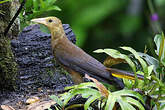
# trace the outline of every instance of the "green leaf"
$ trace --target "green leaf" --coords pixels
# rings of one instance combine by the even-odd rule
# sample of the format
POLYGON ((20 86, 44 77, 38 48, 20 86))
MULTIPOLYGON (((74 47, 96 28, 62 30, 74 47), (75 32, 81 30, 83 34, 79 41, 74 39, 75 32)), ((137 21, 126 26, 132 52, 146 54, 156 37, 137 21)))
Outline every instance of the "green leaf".
POLYGON ((136 66, 135 65, 127 55, 123 54, 122 54, 118 51, 114 49, 100 49, 93 51, 96 53, 105 53, 109 55, 114 58, 118 58, 126 60, 126 61, 135 73, 136 71, 136 66))
POLYGON ((128 87, 126 88, 131 89, 133 86, 133 81, 132 80, 124 79, 123 80, 123 81, 125 85, 125 87, 128 87))
POLYGON ((141 58, 140 57, 138 54, 133 48, 129 47, 119 47, 122 48, 124 50, 126 50, 132 53, 138 61, 139 61, 143 68, 143 70, 147 75, 148 71, 148 70, 146 62, 141 58))
POLYGON ((118 96, 129 96, 136 97, 138 99, 144 104, 144 101, 142 96, 138 93, 134 91, 130 90, 123 89, 123 90, 113 92, 112 94, 118 96))
POLYGON ((157 77, 159 77, 159 73, 156 71, 159 66, 159 61, 153 57, 148 55, 148 54, 143 53, 139 52, 138 51, 138 55, 144 59, 145 59, 145 60, 149 66, 152 65, 154 65, 154 73, 155 73, 157 77))
POLYGON ((161 60, 161 62, 163 65, 164 67, 165 65, 165 58, 161 60))
POLYGON ((92 82, 84 82, 86 83, 81 83, 78 85, 71 86, 65 87, 65 91, 66 90, 77 88, 77 89, 80 88, 94 87, 96 88, 96 84, 92 82))
POLYGON ((154 41, 156 45, 157 49, 156 51, 155 49, 155 53, 159 56, 160 47, 161 41, 161 35, 160 34, 156 34, 155 38, 154 36, 154 41))
POLYGON ((162 32, 161 38, 160 51, 159 52, 161 60, 161 62, 163 58, 164 60, 165 56, 165 42, 164 44, 165 40, 164 33, 162 32))
MULTIPOLYGON (((104 98, 104 99, 99 100, 97 105, 98 109, 99 110, 100 110, 105 107, 105 106, 107 99, 104 98)), ((105 110, 105 109, 104 108, 104 110, 105 110)))
POLYGON ((38 0, 33 0, 33 5, 34 9, 33 7, 33 14, 36 10, 37 12, 39 8, 39 5, 38 0))
POLYGON ((13 1, 11 0, 2 0, 1 2, 0 0, 0 4, 10 1, 13 1))
POLYGON ((109 94, 108 99, 106 103, 105 110, 113 110, 113 108, 117 99, 117 97, 111 94, 109 94))
MULTIPOLYGON (((119 47, 122 48, 124 50, 126 50, 132 53, 135 57, 140 63, 142 67, 145 74, 144 75, 144 84, 145 84, 149 81, 147 80, 148 74, 148 67, 145 61, 141 58, 140 57, 138 54, 133 48, 129 47, 119 47)), ((137 77, 137 73, 135 72, 134 71, 135 75, 135 85, 133 86, 137 87, 138 84, 139 86, 139 82, 137 77)))
POLYGON ((97 99, 101 97, 99 96, 92 96, 85 102, 84 107, 85 108, 83 109, 88 110, 89 107, 91 103, 92 103, 97 99))
POLYGON ((58 0, 47 0, 47 3, 52 5, 58 0))
POLYGON ((46 8, 45 12, 46 11, 53 11, 54 10, 61 11, 61 9, 57 6, 53 6, 46 8))
POLYGON ((52 5, 53 7, 56 1, 57 0, 45 0, 45 9, 51 7, 52 5))
POLYGON ((64 105, 65 106, 74 95, 75 94, 68 93, 64 95, 63 94, 62 99, 65 99, 63 103, 64 105))
POLYGON ((76 95, 81 94, 83 98, 88 98, 90 96, 95 96, 99 97, 97 96, 101 97, 102 96, 100 92, 95 89, 87 88, 83 88, 79 89, 73 89, 68 92, 68 93, 63 96, 62 96, 64 100, 65 98, 64 102, 64 105, 66 105, 70 99, 76 95))
POLYGON ((123 100, 124 98, 127 102, 132 104, 138 107, 139 109, 140 110, 145 110, 141 103, 138 101, 130 97, 123 97, 123 100))
MULTIPOLYGON (((45 7, 45 2, 43 0, 40 0, 40 7, 42 11, 42 9, 45 9, 46 7, 45 7)), ((47 7, 48 8, 48 7, 47 7)))
MULTIPOLYGON (((109 91, 108 99, 101 96, 103 95, 96 89, 96 85, 94 85, 94 83, 89 82, 87 83, 81 83, 81 84, 70 87, 70 89, 68 86, 67 90, 69 90, 69 91, 61 95, 61 100, 64 100, 63 103, 64 106, 67 105, 67 104, 71 98, 77 95, 81 95, 84 98, 89 99, 85 102, 84 107, 85 110, 89 109, 90 105, 96 100, 98 100, 98 101, 103 98, 103 105, 100 107, 104 107, 105 105, 105 110, 112 110, 114 107, 116 102, 118 102, 123 110, 135 110, 135 108, 131 105, 133 105, 137 106, 140 110, 144 110, 144 109, 140 102, 137 102, 140 100, 144 105, 144 101, 142 96, 138 93, 134 91, 130 90, 123 89, 123 90, 112 92, 109 91), (134 96, 137 99, 133 99, 134 96), (90 88, 90 87, 94 87, 95 88, 90 88), (92 86, 89 85, 91 84, 92 86)), ((100 104, 97 105, 100 106, 100 104)))
POLYGON ((53 110, 50 108, 48 108, 48 110, 53 110))
POLYGON ((121 97, 117 99, 117 101, 119 104, 122 110, 136 110, 134 107, 127 102, 121 97))
POLYGON ((165 43, 164 45, 165 38, 163 32, 162 35, 158 34, 154 37, 154 41, 156 45, 157 49, 156 51, 155 51, 157 55, 158 55, 160 60, 164 59, 165 57, 165 43))
POLYGON ((149 66, 148 67, 148 76, 150 76, 153 70, 154 66, 155 65, 151 65, 149 66))
MULTIPOLYGON (((86 90, 88 91, 85 90, 84 92, 89 92, 87 93, 81 93, 82 97, 85 98, 89 98, 87 97, 94 95, 92 96, 98 97, 102 97, 101 93, 99 91, 92 89, 90 91, 86 90)), ((89 89, 89 88, 88 87, 88 89, 89 89)))
POLYGON ((32 8, 33 4, 33 0, 28 0, 28 3, 27 1, 25 5, 26 9, 25 12, 27 10, 28 12, 28 9, 32 8))
POLYGON ((136 92, 131 90, 126 90, 125 89, 118 91, 114 92, 111 94, 109 94, 107 102, 105 108, 105 110, 112 110, 114 106, 116 101, 119 103, 122 109, 123 110, 135 110, 135 108, 130 104, 136 105, 140 110, 144 110, 144 108, 138 100, 139 100, 144 104, 144 101, 142 96, 136 92), (132 97, 138 98, 137 99, 137 100, 133 99, 132 97))
POLYGON ((59 99, 61 98, 57 98, 59 97, 55 95, 53 95, 49 96, 49 97, 62 107, 63 107, 63 102, 59 99))
POLYGON ((151 78, 156 81, 159 86, 161 85, 161 83, 160 79, 153 75, 151 75, 151 78))
POLYGON ((161 103, 161 105, 160 110, 165 110, 165 102, 163 103, 161 103))

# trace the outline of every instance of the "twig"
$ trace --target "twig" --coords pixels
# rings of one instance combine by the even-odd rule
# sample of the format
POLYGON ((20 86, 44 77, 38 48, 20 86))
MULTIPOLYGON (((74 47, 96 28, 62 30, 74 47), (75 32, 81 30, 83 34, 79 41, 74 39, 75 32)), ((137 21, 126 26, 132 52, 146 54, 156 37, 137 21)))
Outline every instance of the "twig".
POLYGON ((23 0, 18 10, 12 19, 9 23, 6 29, 5 28, 4 35, 6 36, 8 32, 15 20, 18 16, 26 2, 26 0, 23 0))

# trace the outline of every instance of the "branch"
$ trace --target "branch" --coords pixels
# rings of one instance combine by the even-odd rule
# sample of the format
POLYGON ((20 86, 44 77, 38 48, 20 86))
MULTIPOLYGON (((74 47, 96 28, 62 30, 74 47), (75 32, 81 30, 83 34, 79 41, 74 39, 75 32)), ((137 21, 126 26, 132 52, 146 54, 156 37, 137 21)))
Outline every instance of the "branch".
POLYGON ((26 2, 26 0, 23 0, 18 10, 12 19, 9 23, 6 29, 5 28, 4 35, 6 36, 8 32, 15 20, 18 16, 26 2))

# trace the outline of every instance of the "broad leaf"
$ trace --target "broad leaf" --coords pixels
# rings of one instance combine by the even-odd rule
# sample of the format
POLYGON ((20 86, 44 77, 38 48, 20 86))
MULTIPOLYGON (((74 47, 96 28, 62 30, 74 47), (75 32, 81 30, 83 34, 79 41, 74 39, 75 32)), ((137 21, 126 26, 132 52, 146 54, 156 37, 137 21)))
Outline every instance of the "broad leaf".
POLYGON ((87 98, 91 96, 100 96, 101 97, 102 96, 100 92, 94 89, 88 88, 83 88, 79 89, 73 89, 68 92, 68 93, 63 96, 62 96, 64 100, 65 98, 64 102, 64 105, 66 105, 71 98, 79 94, 81 94, 83 98, 87 98))
POLYGON ((150 76, 153 70, 154 66, 155 65, 151 65, 149 66, 148 67, 148 76, 150 76))
POLYGON ((156 45, 157 49, 156 51, 155 51, 158 56, 159 56, 160 60, 164 59, 165 57, 165 43, 164 45, 165 39, 163 32, 162 35, 158 34, 154 37, 154 41, 156 45))
POLYGON ((65 90, 73 89, 78 88, 76 89, 81 88, 85 88, 92 87, 96 87, 96 84, 92 82, 84 82, 86 83, 82 83, 78 85, 71 86, 65 87, 65 90))
POLYGON ((119 47, 130 52, 135 56, 135 58, 139 61, 143 68, 143 70, 147 75, 148 71, 148 70, 146 62, 141 58, 140 57, 138 54, 133 48, 129 47, 119 47))
POLYGON ((34 6, 33 12, 38 11, 39 7, 39 5, 38 0, 33 0, 33 8, 34 6))
POLYGON ((142 96, 138 93, 134 91, 130 90, 122 89, 124 90, 117 91, 112 93, 113 95, 120 96, 129 96, 136 97, 138 99, 144 104, 144 101, 142 96))
POLYGON ((158 72, 156 70, 159 66, 159 61, 153 57, 148 55, 148 54, 143 53, 139 52, 138 51, 138 55, 142 57, 144 60, 145 58, 145 60, 149 66, 152 65, 154 65, 154 69, 153 67, 154 72, 158 78, 159 75, 158 72))
POLYGON ((138 110, 145 110, 143 106, 142 106, 140 102, 130 97, 123 97, 123 100, 124 98, 127 102, 136 106, 140 109, 138 110))
POLYGON ((61 9, 57 6, 52 6, 48 8, 44 11, 53 11, 54 10, 61 11, 61 9))
POLYGON ((107 102, 105 108, 105 110, 113 110, 117 97, 111 94, 109 94, 107 102))
POLYGON ((103 96, 107 98, 109 94, 109 93, 105 86, 101 83, 95 79, 86 74, 85 73, 85 77, 92 80, 96 85, 98 89, 102 95, 103 96))
POLYGON ((40 1, 40 6, 41 10, 46 8, 46 3, 45 2, 47 1, 41 0, 40 1))
POLYGON ((0 0, 0 4, 10 1, 13 1, 11 0, 2 0, 1 2, 0 0))
POLYGON ((136 66, 135 65, 127 55, 123 54, 122 55, 119 51, 112 49, 100 49, 93 51, 96 53, 105 53, 116 59, 119 58, 125 60, 127 62, 134 72, 136 72, 136 66))
MULTIPOLYGON (((145 61, 141 58, 140 57, 138 54, 133 48, 129 47, 119 47, 121 48, 130 52, 131 52, 140 63, 142 67, 145 74, 144 75, 144 84, 145 84, 149 81, 146 79, 148 76, 148 67, 145 61)), ((139 81, 137 79, 137 74, 135 71, 135 86, 136 88, 138 84, 139 86, 139 81)))
POLYGON ((57 97, 59 96, 53 95, 49 96, 49 97, 62 107, 63 107, 63 103, 60 98, 57 97))
POLYGON ((107 67, 112 67, 110 66, 118 64, 122 63, 126 63, 127 62, 123 59, 119 58, 114 58, 110 56, 109 56, 105 59, 103 64, 107 67))
POLYGON ((85 108, 83 109, 88 110, 89 107, 91 103, 92 103, 97 99, 101 97, 99 96, 92 96, 85 102, 84 107, 85 108))
POLYGON ((119 104, 122 110, 136 110, 132 105, 127 102, 121 97, 117 99, 117 101, 119 104))

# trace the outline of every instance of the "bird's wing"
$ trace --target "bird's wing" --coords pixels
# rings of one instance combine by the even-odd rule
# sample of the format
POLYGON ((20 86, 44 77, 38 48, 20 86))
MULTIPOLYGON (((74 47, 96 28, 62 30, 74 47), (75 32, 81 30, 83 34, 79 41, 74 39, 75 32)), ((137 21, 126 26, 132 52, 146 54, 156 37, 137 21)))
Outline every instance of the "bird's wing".
MULTIPOLYGON (((110 70, 108 69, 101 63, 94 58, 89 55, 79 48, 80 49, 74 49, 77 50, 76 54, 73 55, 73 53, 66 53, 68 52, 58 55, 60 57, 56 58, 64 65, 70 68, 75 71, 80 73, 84 75, 85 74, 89 74, 96 75, 100 77, 102 77, 109 80, 118 80, 112 76, 115 76, 116 77, 129 79, 134 80, 135 78, 135 77, 134 73, 132 73, 116 69, 110 69, 110 70), (77 54, 80 53, 82 54, 77 54)), ((138 78, 142 80, 145 78, 141 75, 137 74, 138 78)))
MULTIPOLYGON (((82 54, 74 54, 74 55, 70 53, 62 53, 58 55, 56 55, 56 59, 63 65, 74 70, 75 71, 80 73, 84 75, 85 74, 89 74, 87 73, 91 74, 96 75, 101 77, 110 78, 111 75, 109 73, 106 69, 106 67, 101 63, 94 58, 87 54, 81 50, 79 50, 80 52, 82 54)), ((79 53, 79 52, 75 52, 78 53, 79 53)))
POLYGON ((67 54, 67 52, 65 55, 61 57, 59 56, 57 59, 61 64, 83 75, 87 74, 97 79, 97 80, 112 84, 118 84, 115 86, 120 86, 118 87, 123 88, 124 86, 122 81, 117 78, 112 76, 110 73, 110 72, 107 71, 105 66, 95 59, 90 56, 88 56, 88 54, 80 56, 70 58, 70 60, 67 56, 66 58, 67 54), (87 59, 83 60, 85 59, 83 58, 89 58, 87 59))

